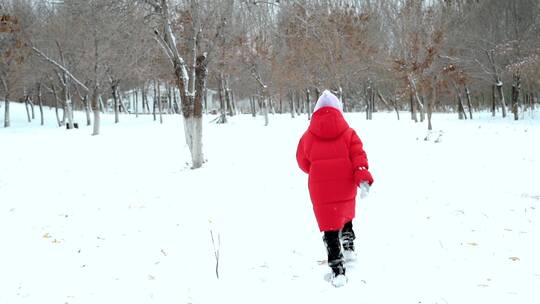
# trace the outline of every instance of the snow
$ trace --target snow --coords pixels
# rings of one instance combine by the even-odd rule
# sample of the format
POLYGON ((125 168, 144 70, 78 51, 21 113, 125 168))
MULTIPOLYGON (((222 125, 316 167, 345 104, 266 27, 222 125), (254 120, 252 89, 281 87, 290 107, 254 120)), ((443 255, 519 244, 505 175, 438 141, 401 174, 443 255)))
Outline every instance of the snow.
MULTIPOLYGON (((271 115, 270 126, 264 127, 262 117, 235 116, 225 125, 210 124, 211 117, 205 117, 203 147, 207 161, 202 169, 190 170, 180 116, 165 116, 163 125, 153 121, 151 115, 123 116, 116 126, 112 115, 103 115, 102 135, 92 137, 90 126, 68 131, 55 127, 54 111, 46 108, 46 126, 40 128, 38 119, 27 124, 24 106, 12 103, 12 128, 0 129, 0 303, 298 303, 540 303, 540 188, 537 184, 540 170, 540 118, 529 115, 517 122, 476 112, 476 120, 459 121, 456 114, 433 114, 435 131, 426 139, 426 126, 408 121, 404 112, 399 122, 392 113, 375 113, 373 121, 366 121, 363 114, 346 114, 347 119, 357 131, 368 154, 375 183, 367 197, 357 202, 356 234, 357 260, 347 271, 349 281, 343 288, 335 288, 323 279, 329 271, 324 263, 325 249, 311 209, 307 187, 307 177, 297 167, 294 157, 297 141, 309 122, 304 115, 291 120, 290 115, 271 115), (215 273, 215 250, 219 250, 219 280, 215 273)), ((75 113, 76 121, 85 122, 84 113, 75 113)))

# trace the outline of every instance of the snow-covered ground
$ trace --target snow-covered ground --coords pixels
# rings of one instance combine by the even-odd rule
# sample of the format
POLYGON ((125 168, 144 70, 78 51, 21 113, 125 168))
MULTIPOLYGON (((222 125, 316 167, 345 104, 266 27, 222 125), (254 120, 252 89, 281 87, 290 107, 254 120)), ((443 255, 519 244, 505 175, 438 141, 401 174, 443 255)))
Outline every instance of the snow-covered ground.
MULTIPOLYGON (((270 126, 265 128, 261 117, 236 116, 227 125, 204 124, 204 150, 208 162, 200 170, 190 170, 180 116, 166 116, 164 125, 152 121, 152 116, 121 116, 121 123, 114 126, 112 117, 105 115, 101 135, 92 137, 90 127, 68 131, 54 127, 54 112, 47 109, 47 125, 41 128, 37 120, 28 125, 23 106, 12 104, 12 128, 0 129, 0 303, 90 303, 401 303, 540 303, 540 113, 517 122, 487 115, 471 121, 458 121, 455 114, 434 114, 434 131, 426 141, 426 124, 414 124, 404 112, 399 122, 392 113, 375 113, 373 121, 366 121, 363 114, 346 114, 347 120, 357 130, 367 151, 375 182, 369 197, 358 202, 354 227, 357 234, 358 261, 353 269, 348 269, 349 284, 337 290, 322 278, 329 270, 319 262, 325 259, 325 250, 312 212, 307 189, 307 177, 296 167, 295 154, 297 142, 308 123, 306 117, 271 116, 270 126), (215 248, 219 250, 219 280, 216 276, 215 248)), ((84 121, 82 113, 77 113, 79 123, 84 121)))

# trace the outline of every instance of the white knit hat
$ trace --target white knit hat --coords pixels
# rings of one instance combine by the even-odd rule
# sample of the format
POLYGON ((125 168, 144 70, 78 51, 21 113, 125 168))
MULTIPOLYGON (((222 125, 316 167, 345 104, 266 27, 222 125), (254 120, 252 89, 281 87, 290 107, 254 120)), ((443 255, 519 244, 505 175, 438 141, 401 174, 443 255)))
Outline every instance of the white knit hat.
POLYGON ((339 110, 341 112, 343 112, 343 105, 341 101, 332 93, 328 90, 324 90, 321 96, 319 97, 314 109, 314 112, 323 107, 332 107, 339 110))

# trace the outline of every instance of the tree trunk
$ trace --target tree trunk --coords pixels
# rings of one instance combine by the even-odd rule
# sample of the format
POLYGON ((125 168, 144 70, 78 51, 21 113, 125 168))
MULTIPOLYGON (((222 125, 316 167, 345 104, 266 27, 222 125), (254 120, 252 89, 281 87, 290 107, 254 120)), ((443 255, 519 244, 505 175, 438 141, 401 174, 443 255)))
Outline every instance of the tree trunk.
POLYGON ((27 119, 30 124, 31 120, 31 116, 29 106, 29 95, 26 95, 25 98, 24 104, 25 102, 25 107, 27 115, 27 119))
POLYGON ((223 74, 220 74, 219 78, 218 97, 219 95, 220 105, 220 117, 218 121, 218 123, 227 123, 227 111, 226 92, 223 74))
POLYGON ((381 101, 390 111, 395 110, 395 111, 397 115, 398 121, 399 119, 399 112, 397 106, 395 102, 394 101, 392 107, 385 98, 380 92, 381 91, 377 90, 377 95, 381 101))
POLYGON ((492 85, 492 99, 491 108, 492 116, 495 117, 496 115, 496 85, 492 85))
POLYGON ((114 110, 115 124, 118 123, 119 123, 119 106, 117 92, 117 85, 113 80, 111 87, 112 91, 113 103, 114 110))
POLYGON ((514 81, 512 87, 512 111, 514 115, 514 120, 518 120, 519 118, 519 113, 518 108, 519 104, 518 103, 521 86, 521 77, 519 73, 518 71, 518 73, 514 73, 513 78, 514 81))
POLYGON ((371 117, 370 115, 371 121, 373 118, 373 114, 376 110, 376 90, 373 88, 372 87, 371 94, 371 117))
POLYGON ((231 88, 230 91, 230 98, 232 106, 233 114, 234 115, 238 114, 239 112, 237 108, 237 106, 234 92, 231 88))
POLYGON ((146 89, 144 85, 143 85, 140 90, 140 94, 141 108, 140 114, 144 114, 146 113, 145 102, 145 91, 146 89))
POLYGON ((421 108, 420 115, 420 122, 423 122, 426 118, 426 110, 424 104, 425 106, 425 97, 423 93, 419 96, 420 103, 421 101, 421 105, 420 110, 421 108))
POLYGON ((228 81, 227 76, 224 80, 224 96, 226 104, 227 112, 227 113, 229 116, 233 116, 233 109, 231 101, 230 90, 228 81))
POLYGON ((502 110, 502 117, 505 118, 507 114, 506 104, 503 89, 503 85, 502 81, 499 80, 496 85, 496 87, 499 99, 499 102, 501 106, 502 110))
POLYGON ((94 136, 99 135, 100 131, 100 104, 99 99, 100 101, 99 92, 99 88, 97 84, 96 84, 93 90, 92 95, 92 100, 91 105, 94 117, 93 130, 92 135, 94 136))
POLYGON ((167 108, 166 110, 167 114, 172 114, 172 110, 173 108, 172 103, 173 105, 172 97, 171 86, 169 85, 166 86, 167 96, 167 108))
POLYGON ((157 97, 159 116, 160 124, 164 123, 163 122, 163 106, 161 92, 161 86, 158 82, 157 89, 157 97))
MULTIPOLYGON (((410 74, 408 78, 412 89, 412 93, 416 102, 418 105, 420 112, 420 119, 422 123, 425 119, 424 106, 418 95, 418 91, 415 80, 414 79, 410 74)), ((415 122, 418 122, 416 118, 416 112, 415 115, 415 122)), ((414 104, 414 101, 412 101, 412 104, 414 104)))
MULTIPOLYGON (((317 87, 314 88, 315 92, 314 91, 315 95, 314 102, 312 109, 313 110, 319 97, 320 97, 321 94, 319 88, 317 87)), ((312 115, 313 113, 313 112, 312 110, 312 115)))
POLYGON ((275 103, 272 97, 271 99, 269 95, 268 97, 268 101, 270 106, 270 108, 269 108, 272 114, 274 115, 276 114, 275 107, 275 103))
POLYGON ((42 94, 41 87, 41 83, 38 83, 37 89, 37 93, 38 103, 40 114, 40 125, 43 126, 44 124, 44 118, 43 107, 42 94))
POLYGON ((74 121, 72 103, 69 92, 69 80, 66 74, 64 72, 64 83, 62 83, 62 92, 64 103, 64 108, 66 112, 68 123, 67 129, 72 129, 74 126, 74 121))
MULTIPOLYGON (((179 98, 173 86, 173 100, 174 114, 179 114, 181 113, 179 103, 179 98)), ((206 83, 205 81, 205 87, 204 98, 205 104, 206 102, 208 91, 206 87, 206 83)), ((206 113, 207 114, 208 114, 207 110, 205 107, 206 113)), ((206 103, 205 106, 206 108, 206 103)))
POLYGON ((190 129, 193 131, 190 137, 192 141, 192 147, 191 151, 193 164, 192 168, 196 169, 201 167, 204 160, 202 148, 202 101, 205 90, 206 79, 207 75, 207 59, 205 55, 201 55, 196 58, 195 81, 195 89, 193 103, 193 110, 190 117, 185 122, 193 125, 190 129))
MULTIPOLYGON (((190 151, 192 159, 192 169, 200 168, 202 165, 202 112, 201 114, 201 118, 195 116, 195 111, 194 96, 188 93, 186 86, 188 81, 187 70, 184 62, 179 56, 174 59, 175 74, 178 88, 181 93, 181 106, 184 119, 184 127, 185 139, 190 151)), ((204 65, 204 75, 206 75, 206 63, 204 65)), ((202 60, 206 62, 206 58, 202 60)), ((199 93, 201 97, 203 93, 199 93)), ((204 58, 204 56, 199 56, 204 58)))
POLYGON ((129 114, 128 107, 127 109, 126 105, 124 101, 124 97, 123 94, 121 94, 119 87, 119 86, 116 87, 118 99, 119 101, 119 105, 122 113, 129 114))
POLYGON ((343 90, 341 86, 339 86, 338 89, 338 97, 343 106, 343 112, 347 112, 349 111, 348 107, 344 101, 343 96, 343 90))
POLYGON ((269 117, 268 100, 264 94, 263 95, 263 111, 264 119, 265 123, 264 126, 268 126, 269 124, 269 117))
POLYGON ((393 100, 393 103, 395 111, 397 116, 397 120, 400 120, 399 109, 397 104, 397 100, 393 100))
POLYGON ((414 120, 416 122, 418 122, 416 110, 416 104, 413 97, 413 92, 410 92, 410 101, 411 119, 414 120))
MULTIPOLYGON (((297 104, 298 116, 299 116, 305 113, 304 104, 305 104, 302 91, 301 90, 297 93, 296 98, 297 96, 297 104)), ((273 108, 270 108, 270 109, 271 110, 273 108)), ((271 106, 271 104, 269 105, 271 106)))
POLYGON ((375 110, 375 93, 373 87, 372 87, 370 91, 370 120, 373 120, 373 114, 375 110))
POLYGON ((305 106, 307 110, 308 121, 309 120, 311 120, 311 113, 310 96, 310 92, 308 87, 306 90, 306 102, 305 106))
POLYGON ((299 99, 299 104, 300 112, 303 114, 307 112, 306 110, 307 110, 306 104, 305 100, 302 100, 302 93, 300 93, 299 96, 300 96, 299 99))
POLYGON ((105 113, 105 111, 108 111, 108 104, 107 107, 105 105, 103 101, 103 99, 101 95, 97 96, 99 97, 99 105, 101 113, 105 113))
POLYGON ((255 98, 254 96, 250 96, 250 100, 251 108, 252 117, 256 118, 256 105, 255 98))
MULTIPOLYGON (((207 116, 209 112, 208 111, 208 89, 206 85, 205 84, 205 89, 203 98, 204 104, 205 113, 207 116)), ((176 94, 175 95, 176 97, 176 94)))
POLYGON ((83 96, 83 105, 85 109, 86 119, 86 125, 89 126, 91 125, 90 109, 90 105, 88 99, 88 94, 85 94, 84 98, 83 96))
POLYGON ((153 117, 153 121, 157 121, 156 110, 157 107, 156 104, 158 98, 157 93, 157 83, 154 79, 153 85, 153 89, 154 93, 153 98, 153 107, 152 111, 153 117))
POLYGON ((35 118, 34 104, 30 95, 28 97, 28 102, 30 107, 31 113, 31 119, 34 120, 35 118))
POLYGON ((139 114, 138 105, 138 89, 134 89, 134 109, 136 117, 137 119, 139 114))
MULTIPOLYGON (((162 33, 156 30, 156 39, 162 47, 168 57, 171 61, 173 66, 176 84, 180 92, 181 104, 181 108, 184 119, 184 129, 186 142, 190 150, 192 159, 192 169, 200 168, 203 162, 202 143, 202 99, 206 77, 206 71, 207 59, 205 54, 196 57, 195 82, 195 92, 188 93, 189 77, 185 61, 179 54, 176 42, 176 38, 171 27, 171 13, 168 0, 162 0, 154 4, 154 9, 160 14, 162 33)), ((194 32, 199 30, 196 12, 193 12, 192 27, 194 32)), ((196 0, 191 0, 192 8, 196 8, 196 0)))
POLYGON ((458 87, 456 83, 454 82, 452 82, 453 86, 454 86, 457 102, 458 117, 460 120, 467 119, 467 117, 464 108, 462 97, 458 87))
POLYGON ((428 101, 427 109, 428 129, 430 132, 433 128, 432 127, 432 119, 433 105, 435 104, 437 96, 437 79, 436 75, 433 79, 432 84, 432 95, 430 99, 428 101))
POLYGON ((485 52, 487 56, 489 62, 492 69, 496 90, 498 94, 499 100, 499 104, 501 105, 502 109, 502 114, 503 118, 505 118, 507 109, 506 108, 506 104, 503 90, 502 85, 503 87, 503 82, 501 81, 499 68, 497 66, 495 60, 495 52, 486 50, 485 52))
POLYGON ((150 112, 149 104, 148 99, 146 86, 143 86, 143 89, 141 93, 142 101, 142 105, 143 113, 145 114, 150 112))
POLYGON ((5 128, 10 127, 10 107, 9 109, 10 104, 9 100, 9 96, 7 93, 5 96, 4 119, 4 126, 5 128))
POLYGON ((296 112, 295 105, 295 92, 291 92, 291 100, 290 104, 291 110, 291 117, 294 118, 295 118, 295 110, 296 112))
POLYGON ((470 92, 467 86, 466 85, 464 86, 467 100, 467 104, 469 113, 469 117, 471 120, 473 119, 472 106, 470 94, 470 92))
POLYGON ((365 106, 366 112, 366 120, 370 120, 371 118, 370 112, 371 110, 371 90, 372 90, 370 81, 365 88, 364 95, 364 97, 366 101, 366 108, 365 106))
POLYGON ((59 100, 57 95, 55 86, 53 85, 51 85, 51 87, 53 94, 55 102, 55 113, 57 121, 58 126, 60 127, 64 124, 63 123, 60 119, 59 114, 59 100))

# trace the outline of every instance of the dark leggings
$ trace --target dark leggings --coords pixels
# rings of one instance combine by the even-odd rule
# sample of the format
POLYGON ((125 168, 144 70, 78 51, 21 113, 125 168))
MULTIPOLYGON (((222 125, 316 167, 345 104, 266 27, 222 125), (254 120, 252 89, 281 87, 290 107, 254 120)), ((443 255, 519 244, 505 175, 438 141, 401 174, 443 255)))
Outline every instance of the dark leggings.
MULTIPOLYGON (((328 263, 331 268, 337 265, 342 263, 343 255, 342 257, 341 249, 340 236, 340 231, 324 231, 324 241, 326 245, 328 254, 328 263)), ((352 228, 352 221, 345 224, 341 231, 341 233, 344 237, 346 235, 352 236, 352 240, 354 240, 354 232, 352 228)))
POLYGON ((347 233, 352 233, 353 236, 354 234, 353 228, 352 221, 349 222, 347 222, 344 226, 341 231, 342 231, 342 234, 347 233))

